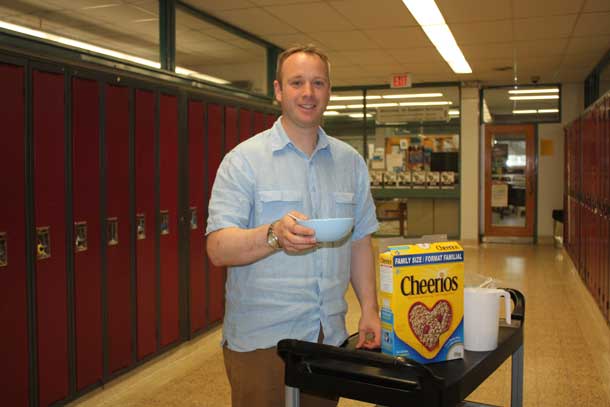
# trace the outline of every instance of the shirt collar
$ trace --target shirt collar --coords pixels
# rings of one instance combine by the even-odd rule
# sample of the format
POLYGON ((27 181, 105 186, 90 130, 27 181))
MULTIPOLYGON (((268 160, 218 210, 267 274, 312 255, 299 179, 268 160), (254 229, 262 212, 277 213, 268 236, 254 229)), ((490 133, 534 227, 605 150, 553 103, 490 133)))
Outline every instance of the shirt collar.
MULTIPOLYGON (((276 121, 273 126, 271 130, 271 144, 273 152, 281 150, 285 148, 289 145, 291 145, 296 148, 286 133, 281 123, 281 115, 276 121)), ((328 136, 324 130, 319 126, 317 131, 318 137, 318 141, 313 153, 312 158, 319 150, 328 149, 330 152, 328 136)))

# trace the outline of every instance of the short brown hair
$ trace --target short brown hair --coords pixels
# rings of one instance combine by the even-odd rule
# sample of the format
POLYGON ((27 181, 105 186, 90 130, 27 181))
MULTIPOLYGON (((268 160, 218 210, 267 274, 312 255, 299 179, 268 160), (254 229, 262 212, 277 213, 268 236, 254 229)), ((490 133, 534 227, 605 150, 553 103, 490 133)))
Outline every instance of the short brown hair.
POLYGON ((285 50, 278 56, 276 70, 276 79, 279 83, 281 88, 282 80, 281 76, 282 74, 281 70, 285 60, 292 55, 300 52, 305 53, 312 55, 316 55, 326 64, 328 75, 330 81, 330 64, 328 56, 319 48, 311 44, 303 45, 295 46, 285 50))

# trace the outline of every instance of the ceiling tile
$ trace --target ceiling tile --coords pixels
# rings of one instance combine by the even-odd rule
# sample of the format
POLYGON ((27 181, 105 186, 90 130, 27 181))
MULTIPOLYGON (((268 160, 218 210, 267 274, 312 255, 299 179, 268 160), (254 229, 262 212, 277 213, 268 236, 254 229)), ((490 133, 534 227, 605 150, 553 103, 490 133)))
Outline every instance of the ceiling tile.
POLYGON ((603 55, 603 53, 590 53, 588 54, 574 54, 563 60, 562 67, 584 69, 591 71, 597 64, 603 55))
POLYGON ((329 32, 312 32, 310 35, 316 40, 326 45, 327 50, 341 49, 346 50, 371 49, 378 48, 378 45, 360 31, 354 30, 349 31, 329 32))
POLYGON ((298 45, 313 44, 321 47, 326 49, 326 45, 317 43, 312 37, 306 34, 302 33, 296 33, 292 34, 277 34, 267 35, 263 38, 276 45, 285 49, 298 45))
POLYGON ((447 23, 455 23, 503 20, 507 20, 511 18, 510 9, 510 0, 437 0, 437 4, 447 23))
POLYGON ((574 36, 599 35, 606 35, 610 34, 610 12, 601 12, 597 13, 591 13, 581 14, 576 24, 574 32, 574 36))
POLYGON ((388 49, 387 52, 395 58, 399 62, 403 64, 416 63, 445 63, 444 61, 438 52, 435 47, 420 47, 422 48, 399 49, 388 49))
POLYGON ((202 11, 208 12, 212 12, 222 10, 228 10, 246 8, 250 8, 255 5, 252 1, 246 0, 224 0, 220 1, 216 0, 182 0, 187 4, 193 7, 202 11))
POLYGON ((459 46, 473 44, 508 42, 512 41, 512 29, 510 21, 499 21, 495 22, 460 23, 448 24, 459 46))
POLYGON ((246 9, 223 11, 216 12, 217 16, 227 22, 241 28, 246 31, 261 37, 266 35, 275 34, 290 34, 298 32, 295 28, 283 21, 272 15, 265 10, 260 8, 251 8, 246 9))
POLYGON ((585 0, 561 0, 543 1, 521 0, 512 0, 513 6, 514 18, 520 18, 539 17, 543 16, 546 17, 555 15, 578 14, 585 0))
MULTIPOLYGON (((284 0, 250 0, 250 1, 258 6, 277 5, 285 4, 288 1, 284 0)), ((290 0, 290 3, 296 4, 297 3, 315 3, 321 1, 319 0, 290 0)))
POLYGON ((565 15, 563 16, 554 16, 519 19, 514 20, 514 37, 517 41, 522 40, 526 41, 559 38, 565 38, 569 37, 572 31, 577 15, 565 15))
POLYGON ((491 43, 475 45, 461 45, 460 48, 468 62, 483 60, 496 59, 508 56, 512 56, 514 47, 513 43, 507 42, 503 42, 499 43, 491 43))
POLYGON ((514 42, 517 57, 544 56, 551 56, 563 54, 568 43, 568 39, 563 38, 559 39, 530 41, 518 41, 514 42))
POLYGON ((339 12, 354 25, 362 29, 394 27, 417 26, 417 23, 403 3, 396 0, 376 0, 372 8, 370 0, 342 0, 338 1, 329 1, 330 6, 339 12))
POLYGON ((390 54, 383 50, 362 50, 358 51, 343 51, 339 52, 340 55, 350 60, 355 64, 362 65, 375 65, 387 63, 391 63, 392 64, 397 62, 390 54))
POLYGON ((602 35, 604 36, 588 37, 571 37, 566 50, 566 54, 593 53, 603 53, 609 49, 610 45, 610 35, 602 35))
POLYGON ((356 28, 350 22, 334 9, 330 7, 327 3, 312 3, 308 4, 296 4, 272 6, 268 6, 263 8, 281 20, 303 32, 330 31, 337 31, 350 30, 356 28))
POLYGON ((585 5, 583 12, 604 11, 610 11, 610 2, 607 0, 586 0, 585 5))
POLYGON ((365 34, 379 45, 379 47, 387 49, 403 49, 430 46, 432 45, 420 27, 404 27, 402 28, 394 28, 382 29, 366 30, 365 34))

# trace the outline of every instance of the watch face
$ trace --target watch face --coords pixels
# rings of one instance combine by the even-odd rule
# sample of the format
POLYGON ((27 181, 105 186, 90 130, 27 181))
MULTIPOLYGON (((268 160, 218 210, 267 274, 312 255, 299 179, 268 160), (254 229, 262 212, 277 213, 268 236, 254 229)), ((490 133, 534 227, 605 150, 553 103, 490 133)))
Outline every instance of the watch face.
POLYGON ((273 223, 269 228, 267 234, 267 244, 271 247, 275 249, 276 249, 280 248, 280 244, 279 240, 273 231, 273 223))

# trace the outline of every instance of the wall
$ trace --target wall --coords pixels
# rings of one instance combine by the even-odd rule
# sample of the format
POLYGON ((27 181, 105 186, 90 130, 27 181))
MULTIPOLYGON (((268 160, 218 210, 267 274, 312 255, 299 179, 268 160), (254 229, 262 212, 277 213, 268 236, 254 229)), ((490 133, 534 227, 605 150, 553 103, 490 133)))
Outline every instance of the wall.
POLYGON ((474 243, 478 242, 479 184, 479 88, 469 88, 463 87, 461 97, 461 164, 461 177, 460 181, 461 191, 460 220, 461 218, 460 241, 474 243))
POLYGON ((562 123, 542 124, 538 125, 538 185, 537 214, 537 235, 540 243, 552 243, 553 223, 551 215, 553 209, 563 209, 564 181, 564 132, 563 127, 581 114, 584 108, 582 83, 562 84, 562 123), (541 144, 544 139, 552 144, 552 155, 541 155, 541 144))

